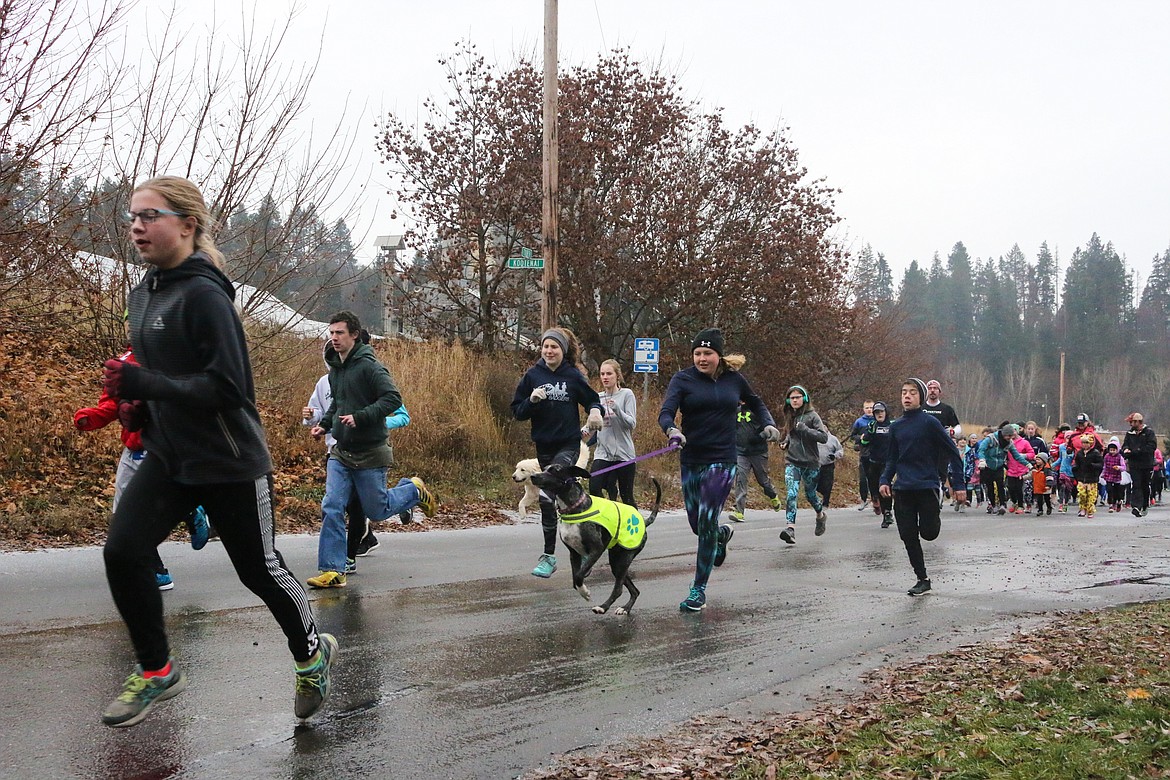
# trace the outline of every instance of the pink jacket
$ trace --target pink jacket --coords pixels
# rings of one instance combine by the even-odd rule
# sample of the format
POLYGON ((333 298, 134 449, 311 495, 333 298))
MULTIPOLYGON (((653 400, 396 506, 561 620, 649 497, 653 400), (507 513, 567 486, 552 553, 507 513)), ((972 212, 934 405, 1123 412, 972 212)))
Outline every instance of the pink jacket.
MULTIPOLYGON (((1014 458, 1009 456, 1006 461, 1006 468, 1007 476, 1012 477, 1022 477, 1026 475, 1028 471, 1028 466, 1019 462, 1014 458)), ((1035 451, 1024 437, 1017 437, 1012 442, 1019 454, 1031 461, 1035 458, 1035 451)))

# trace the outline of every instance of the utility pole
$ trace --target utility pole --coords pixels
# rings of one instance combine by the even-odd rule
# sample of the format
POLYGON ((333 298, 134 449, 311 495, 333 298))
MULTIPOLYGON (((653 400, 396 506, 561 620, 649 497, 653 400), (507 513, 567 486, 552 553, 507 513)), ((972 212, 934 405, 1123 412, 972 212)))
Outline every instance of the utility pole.
POLYGON ((1058 425, 1066 420, 1065 413, 1065 352, 1061 350, 1060 355, 1059 388, 1058 415, 1058 425))
POLYGON ((559 227, 558 168, 559 162, 557 124, 558 94, 557 34, 558 28, 558 0, 545 0, 544 11, 543 147, 542 202, 542 220, 543 294, 541 308, 542 332, 558 324, 557 293, 557 262, 559 246, 559 227))

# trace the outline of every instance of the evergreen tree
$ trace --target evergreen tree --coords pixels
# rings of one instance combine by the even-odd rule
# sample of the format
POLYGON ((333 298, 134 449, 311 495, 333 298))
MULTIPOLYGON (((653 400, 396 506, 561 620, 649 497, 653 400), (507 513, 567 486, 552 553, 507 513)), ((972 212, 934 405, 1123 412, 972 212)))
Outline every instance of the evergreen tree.
POLYGON ((919 266, 917 261, 912 261, 904 274, 899 291, 897 307, 903 316, 903 326, 911 331, 927 328, 931 323, 931 312, 925 304, 928 298, 929 283, 927 276, 919 266))
POLYGON ((957 241, 948 257, 947 262, 948 281, 942 298, 943 308, 939 315, 947 345, 958 354, 966 354, 975 346, 975 307, 973 295, 973 277, 970 257, 963 243, 957 241))
POLYGON ((1103 243, 1095 232, 1084 249, 1078 247, 1074 252, 1064 281, 1062 304, 1058 318, 1062 344, 1071 363, 1075 365, 1101 365, 1120 354, 1129 338, 1131 327, 1132 297, 1132 277, 1111 243, 1103 243))

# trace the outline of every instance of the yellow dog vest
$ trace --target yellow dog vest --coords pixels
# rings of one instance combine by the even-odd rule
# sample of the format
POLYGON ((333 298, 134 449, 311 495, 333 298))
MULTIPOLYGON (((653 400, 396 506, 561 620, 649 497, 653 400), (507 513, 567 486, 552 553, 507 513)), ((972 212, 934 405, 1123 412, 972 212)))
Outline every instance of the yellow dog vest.
POLYGON ((567 523, 596 522, 604 527, 612 536, 607 550, 618 544, 627 549, 637 549, 643 542, 646 530, 644 519, 636 508, 607 499, 593 496, 590 509, 582 513, 570 514, 560 513, 560 521, 567 523))

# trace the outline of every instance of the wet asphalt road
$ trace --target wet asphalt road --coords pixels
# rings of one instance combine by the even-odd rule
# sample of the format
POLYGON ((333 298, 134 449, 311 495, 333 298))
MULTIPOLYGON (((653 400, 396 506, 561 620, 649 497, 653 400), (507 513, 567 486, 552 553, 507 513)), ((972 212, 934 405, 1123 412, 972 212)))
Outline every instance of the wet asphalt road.
MULTIPOLYGON (((161 550, 178 586, 165 596, 172 646, 189 678, 188 689, 131 730, 110 730, 99 723, 99 713, 118 690, 133 661, 129 644, 108 594, 98 549, 0 554, 0 656, 7 706, 0 708, 0 772, 18 778, 507 778, 540 766, 556 755, 659 732, 698 713, 716 711, 745 715, 803 708, 808 701, 857 687, 858 675, 890 661, 921 656, 978 639, 999 637, 1051 610, 1081 609, 1170 597, 1170 510, 1156 506, 1146 518, 1098 513, 1095 519, 945 514, 941 540, 925 546, 935 591, 917 600, 904 594, 914 580, 895 529, 881 530, 870 512, 833 510, 825 537, 813 537, 810 511, 801 509, 798 545, 789 548, 777 538, 782 515, 755 510, 737 527, 727 563, 711 579, 708 609, 696 615, 677 611, 693 574, 694 540, 681 513, 663 513, 634 569, 643 594, 631 616, 595 615, 571 587, 566 563, 548 582, 528 575, 539 552, 540 527, 532 524, 452 532, 383 534, 381 548, 362 560, 347 589, 312 593, 319 623, 342 643, 332 700, 305 726, 292 717, 292 663, 276 623, 236 579, 218 543, 199 553, 170 542, 161 550)), ((315 574, 316 537, 289 536, 277 543, 298 577, 315 574)), ((589 579, 596 598, 610 582, 604 565, 589 579)))

